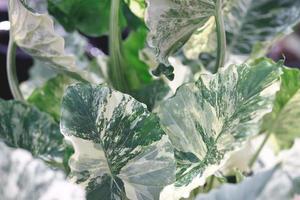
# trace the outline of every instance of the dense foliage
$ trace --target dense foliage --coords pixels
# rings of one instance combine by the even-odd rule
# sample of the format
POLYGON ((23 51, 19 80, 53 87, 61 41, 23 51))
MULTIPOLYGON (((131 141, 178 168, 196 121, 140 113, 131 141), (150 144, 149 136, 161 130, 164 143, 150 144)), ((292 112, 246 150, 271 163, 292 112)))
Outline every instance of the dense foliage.
POLYGON ((284 60, 275 62, 266 57, 269 47, 283 36, 289 34, 300 19, 300 0, 78 0, 9 0, 10 40, 7 55, 7 68, 10 87, 15 99, 8 101, 0 100, 0 199, 49 199, 158 200, 195 199, 199 200, 214 199, 292 199, 300 194, 299 146, 300 128, 300 70, 284 67, 284 60), (19 85, 16 75, 15 54, 17 46, 34 58, 30 79, 19 85), (105 55, 99 48, 96 55, 87 52, 88 43, 86 37, 109 36, 109 54, 105 55), (269 154, 265 157, 266 148, 269 154))

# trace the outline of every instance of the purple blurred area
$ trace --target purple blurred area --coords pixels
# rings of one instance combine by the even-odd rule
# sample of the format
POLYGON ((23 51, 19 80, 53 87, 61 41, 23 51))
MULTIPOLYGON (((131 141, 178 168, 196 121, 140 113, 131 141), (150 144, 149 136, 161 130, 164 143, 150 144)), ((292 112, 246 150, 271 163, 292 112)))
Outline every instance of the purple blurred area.
MULTIPOLYGON (((295 30, 295 32, 286 37, 281 40, 270 49, 269 56, 276 61, 285 58, 285 65, 291 67, 300 68, 300 26, 295 30)), ((12 95, 9 89, 8 83, 6 75, 6 54, 9 36, 8 31, 4 30, 0 30, 0 92, 0 98, 7 99, 11 99, 12 95)), ((33 63, 31 57, 26 54, 19 49, 18 48, 17 55, 17 72, 20 82, 24 81, 28 79, 28 71, 33 63)), ((103 52, 107 53, 108 46, 108 42, 107 37, 100 37, 98 38, 89 38, 90 45, 100 48, 103 52)), ((0 3, 0 23, 8 20, 7 10, 6 5, 7 1, 1 0, 0 3)))

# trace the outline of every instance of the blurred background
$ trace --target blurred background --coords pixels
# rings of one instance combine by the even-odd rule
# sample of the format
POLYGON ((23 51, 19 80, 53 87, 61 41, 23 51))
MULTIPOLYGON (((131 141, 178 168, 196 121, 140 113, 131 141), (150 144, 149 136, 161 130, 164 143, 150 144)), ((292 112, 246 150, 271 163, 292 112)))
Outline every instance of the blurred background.
MULTIPOLYGON (((285 58, 285 65, 291 67, 300 68, 300 25, 295 28, 295 32, 284 38, 275 44, 270 50, 268 56, 276 61, 280 59, 285 58)), ((6 54, 9 38, 9 28, 7 8, 7 3, 5 0, 1 0, 0 3, 0 77, 0 98, 5 99, 11 99, 12 95, 9 88, 7 79, 6 74, 6 54)), ((19 49, 17 51, 17 71, 18 77, 20 82, 27 80, 29 75, 29 70, 33 63, 32 58, 19 49)), ((88 41, 91 45, 100 49, 107 54, 108 50, 108 37, 99 37, 97 38, 88 38, 88 41)))

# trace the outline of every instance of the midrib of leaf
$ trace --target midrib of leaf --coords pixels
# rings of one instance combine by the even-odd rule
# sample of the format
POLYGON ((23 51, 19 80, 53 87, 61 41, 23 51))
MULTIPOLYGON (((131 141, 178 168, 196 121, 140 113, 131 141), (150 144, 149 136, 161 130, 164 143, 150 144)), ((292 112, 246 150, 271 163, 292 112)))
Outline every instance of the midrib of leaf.
MULTIPOLYGON (((100 137, 99 143, 103 151, 106 161, 107 167, 109 171, 109 175, 110 175, 112 179, 111 184, 111 189, 114 182, 120 192, 122 193, 122 195, 126 196, 126 194, 124 194, 124 191, 120 188, 118 184, 115 180, 115 175, 114 175, 111 167, 112 165, 109 159, 108 160, 108 156, 105 147, 104 149, 104 145, 101 138, 100 137)), ((93 130, 94 128, 93 132, 93 135, 100 135, 98 131, 97 132, 97 127, 96 127, 91 115, 90 116, 90 111, 87 111, 86 117, 87 116, 89 117, 89 121, 94 125, 93 130)), ((77 98, 81 98, 78 93, 76 93, 77 97, 77 98)), ((112 195, 111 198, 112 199, 114 199, 112 195)), ((110 194, 113 195, 113 194, 114 193, 110 194)))
POLYGON ((245 6, 246 8, 246 10, 241 18, 241 20, 239 20, 240 24, 239 22, 239 27, 236 29, 234 30, 237 30, 234 34, 233 40, 229 43, 228 48, 230 51, 237 43, 237 39, 236 35, 238 35, 241 31, 243 28, 246 21, 246 15, 247 17, 249 13, 252 9, 252 5, 251 7, 253 0, 249 0, 247 5, 245 6))

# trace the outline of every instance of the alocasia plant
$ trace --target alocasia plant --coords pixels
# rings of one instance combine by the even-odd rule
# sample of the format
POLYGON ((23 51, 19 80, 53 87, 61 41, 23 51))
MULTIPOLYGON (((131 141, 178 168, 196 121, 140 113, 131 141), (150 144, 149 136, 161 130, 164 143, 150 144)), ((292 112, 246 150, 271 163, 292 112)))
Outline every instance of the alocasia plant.
POLYGON ((77 84, 69 87, 63 99, 62 111, 61 130, 67 140, 71 141, 74 147, 76 153, 70 159, 71 175, 76 181, 87 189, 87 197, 93 199, 100 195, 104 199, 147 199, 158 199, 161 191, 165 185, 172 183, 175 177, 175 168, 173 148, 167 136, 160 127, 158 119, 156 116, 148 112, 145 106, 129 96, 113 90, 105 86, 93 86, 89 84, 77 84))
POLYGON ((257 58, 267 53, 267 49, 278 37, 290 31, 300 18, 300 1, 290 0, 113 0, 96 1, 92 0, 43 0, 36 4, 34 0, 9 0, 10 40, 7 56, 7 65, 10 87, 16 100, 0 100, 0 199, 39 199, 138 200, 219 199, 243 199, 270 199, 270 192, 284 183, 288 188, 281 193, 277 191, 276 198, 284 198, 299 194, 299 171, 295 156, 299 154, 298 146, 300 110, 300 70, 284 67, 283 61, 275 62, 268 58, 257 58), (265 172, 251 176, 249 172, 270 135, 274 135, 277 151, 294 145, 290 151, 282 156, 282 165, 265 172), (19 88, 16 74, 15 55, 17 46, 34 58, 34 66, 30 73, 32 77, 19 88), (258 135, 265 138, 260 146, 248 153, 242 168, 232 163, 234 153, 242 154, 246 144, 258 135), (90 44, 87 37, 101 36, 108 39, 108 56, 90 44), (224 171, 235 172, 234 181, 224 171), (233 57, 247 62, 233 62, 233 57), (44 13, 40 14, 33 10, 30 6, 44 13), (213 74, 204 69, 212 69, 213 74), (238 184, 228 185, 228 181, 238 184))
POLYGON ((192 183, 184 192, 189 192, 194 186, 200 184, 204 172, 211 166, 220 163, 226 153, 235 149, 244 141, 249 137, 258 134, 262 117, 271 110, 275 95, 279 88, 279 77, 281 73, 280 65, 268 60, 259 60, 253 65, 246 64, 238 66, 232 65, 223 69, 216 75, 203 74, 197 82, 185 85, 179 88, 175 96, 164 102, 160 105, 157 112, 161 120, 162 126, 170 138, 175 149, 175 156, 177 163, 177 169, 174 195, 176 190, 182 191, 180 187, 192 183))

